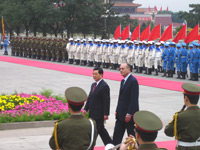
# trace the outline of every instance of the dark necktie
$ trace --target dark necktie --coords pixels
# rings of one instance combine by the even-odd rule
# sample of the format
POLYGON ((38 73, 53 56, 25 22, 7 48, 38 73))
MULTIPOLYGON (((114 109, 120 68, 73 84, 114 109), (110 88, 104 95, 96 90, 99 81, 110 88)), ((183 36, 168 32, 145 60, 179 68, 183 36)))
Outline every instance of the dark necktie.
POLYGON ((125 81, 124 78, 121 82, 121 89, 123 86, 125 81))
POLYGON ((93 92, 92 92, 93 94, 96 88, 97 84, 97 83, 94 84, 93 92))

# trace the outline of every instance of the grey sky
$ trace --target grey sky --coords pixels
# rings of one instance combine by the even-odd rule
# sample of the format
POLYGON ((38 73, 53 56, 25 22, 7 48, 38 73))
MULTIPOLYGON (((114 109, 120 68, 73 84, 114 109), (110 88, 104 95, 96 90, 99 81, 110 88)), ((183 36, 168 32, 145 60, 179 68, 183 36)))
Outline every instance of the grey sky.
POLYGON ((189 8, 189 4, 200 4, 200 0, 134 0, 134 3, 138 3, 143 5, 140 7, 147 7, 148 9, 149 5, 152 9, 155 6, 157 6, 157 8, 159 11, 162 5, 162 10, 166 10, 167 6, 168 6, 169 11, 177 12, 180 11, 187 11, 191 10, 189 8))

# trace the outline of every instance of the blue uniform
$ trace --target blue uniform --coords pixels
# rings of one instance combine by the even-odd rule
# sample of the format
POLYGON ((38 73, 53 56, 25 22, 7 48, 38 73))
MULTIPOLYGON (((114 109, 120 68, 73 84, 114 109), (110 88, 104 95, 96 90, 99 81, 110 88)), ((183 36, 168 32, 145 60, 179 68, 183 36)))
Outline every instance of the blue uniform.
POLYGON ((198 50, 194 48, 192 49, 191 58, 192 70, 193 74, 197 74, 198 73, 199 63, 199 50, 198 50))
POLYGON ((187 70, 187 64, 188 56, 188 52, 186 48, 181 48, 180 51, 179 56, 180 62, 181 72, 186 72, 187 70))
POLYGON ((175 49, 176 48, 172 47, 170 48, 169 49, 169 54, 168 65, 167 66, 169 72, 171 69, 171 71, 174 70, 174 59, 175 49))
POLYGON ((190 72, 193 72, 192 67, 191 58, 192 52, 193 54, 192 49, 188 51, 188 55, 187 60, 189 67, 190 72))
POLYGON ((3 46, 4 46, 5 52, 4 54, 8 54, 7 50, 7 46, 8 46, 10 42, 9 41, 7 38, 7 35, 6 38, 3 43, 0 44, 3 46))
POLYGON ((174 53, 174 63, 176 63, 177 72, 180 72, 180 49, 177 48, 174 53))
POLYGON ((169 48, 165 48, 162 54, 163 66, 164 70, 166 70, 167 64, 169 57, 169 48))

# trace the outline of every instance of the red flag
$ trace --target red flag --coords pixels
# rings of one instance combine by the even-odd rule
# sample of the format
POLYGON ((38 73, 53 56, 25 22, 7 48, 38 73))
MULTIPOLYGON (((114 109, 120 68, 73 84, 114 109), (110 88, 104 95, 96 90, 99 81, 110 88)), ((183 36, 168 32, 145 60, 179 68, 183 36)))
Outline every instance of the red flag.
POLYGON ((121 25, 120 25, 116 28, 114 36, 115 40, 117 40, 120 36, 121 38, 121 25))
POLYGON ((186 35, 186 25, 187 27, 186 23, 177 34, 175 38, 174 37, 173 42, 178 43, 179 40, 184 39, 185 39, 186 35))
POLYGON ((162 11, 162 7, 161 5, 160 11, 162 11))
POLYGON ((159 42, 162 41, 166 41, 173 38, 173 32, 172 23, 169 27, 168 25, 168 28, 166 28, 161 37, 159 41, 159 42))
POLYGON ((121 32, 121 40, 125 40, 125 39, 129 38, 129 33, 130 29, 129 31, 129 25, 127 25, 125 29, 121 32))
POLYGON ((132 33, 131 38, 132 42, 134 40, 137 40, 139 38, 140 34, 140 25, 138 25, 134 30, 132 33))
POLYGON ((158 11, 156 5, 154 8, 156 12, 158 11))
POLYGON ((199 44, 200 42, 200 36, 199 34, 198 38, 199 44))
POLYGON ((152 29, 152 30, 149 36, 148 41, 152 41, 158 38, 160 38, 161 34, 161 25, 160 24, 158 25, 152 29))
POLYGON ((151 9, 149 5, 149 12, 151 12, 151 9))
POLYGON ((168 7, 167 5, 166 11, 168 11, 168 7))
POLYGON ((144 29, 140 36, 140 41, 142 41, 148 39, 148 38, 150 34, 150 25, 145 29, 144 29))
POLYGON ((191 41, 198 40, 199 26, 199 24, 197 24, 193 29, 187 36, 184 41, 186 43, 193 42, 191 41))

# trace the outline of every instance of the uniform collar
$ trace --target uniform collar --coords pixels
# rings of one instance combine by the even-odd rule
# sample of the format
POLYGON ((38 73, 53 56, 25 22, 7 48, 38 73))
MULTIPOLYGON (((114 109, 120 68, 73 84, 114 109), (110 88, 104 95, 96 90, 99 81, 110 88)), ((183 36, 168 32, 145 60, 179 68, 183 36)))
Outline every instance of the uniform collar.
POLYGON ((78 119, 83 118, 83 115, 81 114, 74 114, 76 115, 72 115, 71 114, 70 119, 78 119))
POLYGON ((199 109, 199 106, 190 106, 192 107, 188 107, 187 110, 194 110, 199 109))
POLYGON ((139 145, 139 146, 138 150, 148 149, 151 150, 149 149, 154 149, 158 148, 156 144, 154 143, 150 144, 143 144, 139 145))

